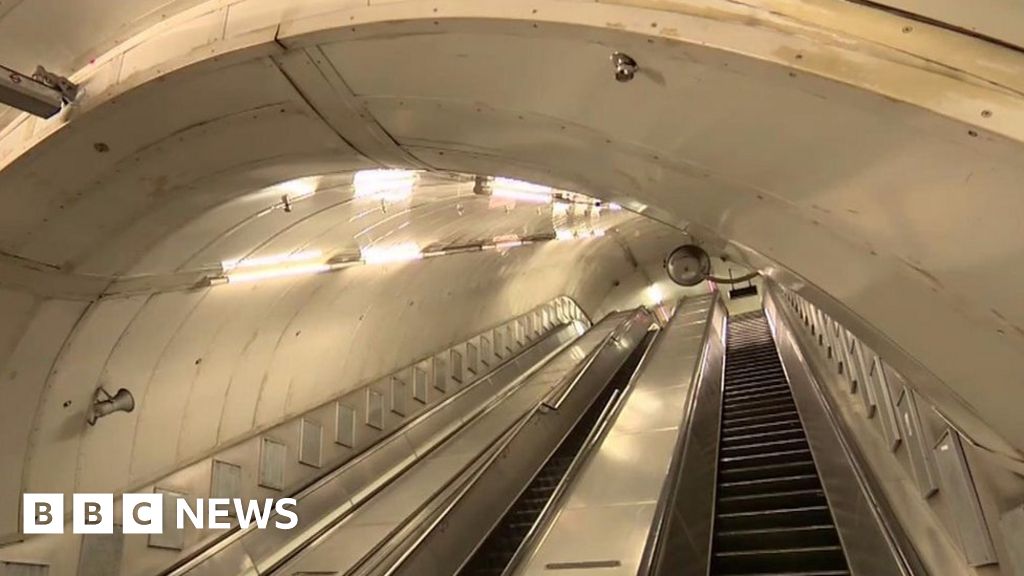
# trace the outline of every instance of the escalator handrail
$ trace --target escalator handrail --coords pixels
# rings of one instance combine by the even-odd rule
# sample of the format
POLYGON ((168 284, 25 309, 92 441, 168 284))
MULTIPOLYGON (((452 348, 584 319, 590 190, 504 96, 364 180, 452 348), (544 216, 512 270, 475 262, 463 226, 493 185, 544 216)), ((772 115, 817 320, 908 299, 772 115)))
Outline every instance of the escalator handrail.
MULTIPOLYGON (((548 403, 549 394, 498 437, 502 441, 501 446, 488 455, 481 466, 475 468, 472 475, 468 476, 458 490, 444 501, 437 503, 429 501, 420 510, 420 514, 407 518, 397 530, 411 532, 418 528, 418 536, 411 542, 407 542, 411 535, 396 541, 386 538, 382 543, 392 543, 392 552, 404 548, 402 554, 393 562, 385 568, 380 568, 380 564, 392 555, 386 552, 368 571, 347 571, 344 576, 392 576, 431 533, 459 503, 479 478, 502 454, 505 448, 528 421, 537 414, 552 409, 548 403), (424 507, 434 504, 430 512, 425 512, 424 507), (428 522, 424 527, 422 522, 428 522)), ((619 334, 631 328, 634 315, 630 315, 628 319, 620 323, 603 338, 587 356, 570 372, 571 376, 562 379, 571 378, 571 390, 605 347, 619 334)), ((445 483, 435 494, 441 494, 465 475, 459 475, 445 483)), ((382 545, 378 545, 374 550, 379 550, 382 545)), ((563 384, 555 387, 556 392, 563 384)))
POLYGON ((616 389, 612 394, 602 411, 594 427, 589 434, 579 452, 570 465, 556 487, 549 500, 545 504, 538 517, 525 536, 508 564, 500 576, 509 576, 525 557, 527 551, 533 548, 540 533, 540 528, 547 525, 553 512, 582 469, 583 465, 589 458, 612 418, 617 415, 625 395, 616 389))
POLYGON ((588 370, 599 354, 614 338, 616 330, 608 333, 602 340, 584 359, 572 372, 564 377, 560 383, 556 385, 542 401, 541 405, 551 410, 557 411, 561 406, 564 401, 570 394, 582 377, 588 370))
POLYGON ((382 573, 388 574, 406 557, 404 552, 399 560, 386 567, 381 567, 408 539, 414 535, 417 528, 427 527, 408 549, 415 548, 423 534, 429 533, 443 517, 449 502, 454 505, 465 489, 475 481, 483 470, 497 459, 510 441, 535 413, 534 409, 527 412, 505 429, 475 458, 461 468, 457 474, 447 481, 422 504, 414 510, 412 515, 395 527, 376 544, 351 568, 345 572, 345 576, 365 576, 382 573), (452 488, 456 488, 454 493, 446 497, 439 503, 435 501, 452 488))
POLYGON ((641 374, 659 335, 657 332, 647 345, 642 356, 629 380, 622 390, 616 390, 612 394, 582 445, 549 499, 542 509, 536 521, 527 533, 509 563, 500 576, 510 576, 516 568, 526 557, 527 553, 535 547, 541 534, 541 528, 547 525, 553 519, 552 515, 558 508, 569 489, 574 483, 585 465, 606 436, 612 422, 617 419, 627 398, 631 392, 639 375, 641 374))
POLYGON ((698 359, 698 368, 693 375, 693 385, 688 396, 683 424, 685 428, 679 436, 666 476, 667 480, 660 494, 636 574, 640 576, 650 576, 655 573, 659 558, 664 550, 663 536, 666 532, 666 526, 671 517, 669 513, 669 502, 674 501, 678 489, 682 466, 691 435, 691 428, 704 379, 704 372, 707 364, 704 360, 710 355, 713 323, 717 307, 722 306, 720 296, 716 293, 706 316, 702 352, 698 359))

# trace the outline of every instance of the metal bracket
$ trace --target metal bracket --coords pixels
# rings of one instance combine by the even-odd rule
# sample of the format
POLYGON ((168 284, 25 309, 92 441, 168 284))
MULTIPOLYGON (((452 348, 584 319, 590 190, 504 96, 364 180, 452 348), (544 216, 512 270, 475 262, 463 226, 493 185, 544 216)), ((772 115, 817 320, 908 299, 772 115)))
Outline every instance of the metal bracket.
POLYGON ((61 93, 62 98, 65 104, 69 104, 77 98, 79 91, 79 86, 65 77, 46 70, 43 66, 39 65, 31 77, 46 86, 61 93))
POLYGON ((47 71, 41 65, 31 77, 0 65, 0 103, 43 118, 49 118, 61 111, 63 105, 71 102, 78 96, 79 87, 66 78, 47 71))

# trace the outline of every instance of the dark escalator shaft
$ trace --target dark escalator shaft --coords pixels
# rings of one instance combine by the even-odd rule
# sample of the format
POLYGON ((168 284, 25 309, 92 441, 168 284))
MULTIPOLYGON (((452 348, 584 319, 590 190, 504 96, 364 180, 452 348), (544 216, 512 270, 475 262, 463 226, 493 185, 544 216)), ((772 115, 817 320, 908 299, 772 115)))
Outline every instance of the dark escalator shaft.
POLYGON ((628 383, 655 333, 649 332, 575 426, 541 468, 515 502, 461 570, 458 576, 501 576, 534 525, 578 454, 614 392, 622 390, 628 383))
POLYGON ((759 312, 732 317, 729 323, 726 360, 711 575, 779 575, 824 576, 849 574, 847 564, 785 373, 764 315, 759 312))

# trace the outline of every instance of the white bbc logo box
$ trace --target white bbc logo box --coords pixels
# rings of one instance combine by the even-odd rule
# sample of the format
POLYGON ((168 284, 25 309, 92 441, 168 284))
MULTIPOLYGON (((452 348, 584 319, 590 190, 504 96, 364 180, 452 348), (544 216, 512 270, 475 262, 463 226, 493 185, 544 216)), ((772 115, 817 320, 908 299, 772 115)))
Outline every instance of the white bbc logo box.
MULTIPOLYGON (((298 518, 294 508, 298 502, 293 498, 250 500, 221 498, 197 499, 192 503, 183 498, 176 500, 172 510, 164 511, 164 495, 151 493, 124 493, 121 500, 120 531, 125 534, 160 534, 164 528, 164 513, 172 514, 178 530, 189 524, 197 529, 226 529, 233 525, 227 520, 233 514, 240 528, 246 529, 251 525, 264 530, 271 525, 277 529, 290 530, 297 526, 298 518)), ((22 509, 23 534, 64 534, 66 516, 71 516, 72 532, 78 534, 114 534, 116 507, 113 493, 72 494, 70 514, 65 514, 65 495, 50 493, 23 494, 22 509)))
MULTIPOLYGON (((114 532, 115 507, 113 494, 105 493, 73 494, 72 499, 72 532, 79 534, 110 534, 114 532)), ((60 534, 64 532, 64 494, 23 494, 23 534, 60 534)), ((123 534, 156 534, 162 531, 163 497, 159 494, 130 494, 123 494, 121 524, 123 534)))

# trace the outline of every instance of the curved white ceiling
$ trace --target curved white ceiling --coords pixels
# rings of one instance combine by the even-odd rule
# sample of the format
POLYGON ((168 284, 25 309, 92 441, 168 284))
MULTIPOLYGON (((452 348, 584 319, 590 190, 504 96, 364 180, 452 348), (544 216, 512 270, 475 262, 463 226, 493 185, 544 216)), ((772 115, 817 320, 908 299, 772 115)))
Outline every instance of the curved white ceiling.
MULTIPOLYGON (((996 448, 1024 447, 1024 426, 1014 402, 1024 373, 1024 276, 1016 266, 1024 250, 1020 182, 1024 181, 1024 79, 1019 75, 1024 55, 917 23, 910 34, 901 18, 844 2, 705 3, 694 0, 444 2, 292 2, 244 0, 208 3, 147 30, 78 73, 88 95, 61 119, 17 121, 0 134, 0 186, 8 210, 0 211, 3 277, 21 289, 88 300, 123 273, 174 269, 222 257, 167 238, 174 230, 201 230, 209 214, 230 214, 252 190, 301 176, 388 165, 516 176, 614 200, 744 256, 856 327, 857 333, 890 357, 966 429, 996 448), (639 60, 642 73, 628 85, 614 82, 608 55, 621 49, 639 60)), ((588 276, 561 271, 563 291, 581 290, 588 276)), ((543 261, 556 269, 574 260, 566 251, 543 261)), ((483 291, 499 287, 480 272, 483 291)), ((160 289, 159 281, 143 282, 134 289, 160 289)), ((184 314, 188 306, 169 306, 168 314, 184 314)))

